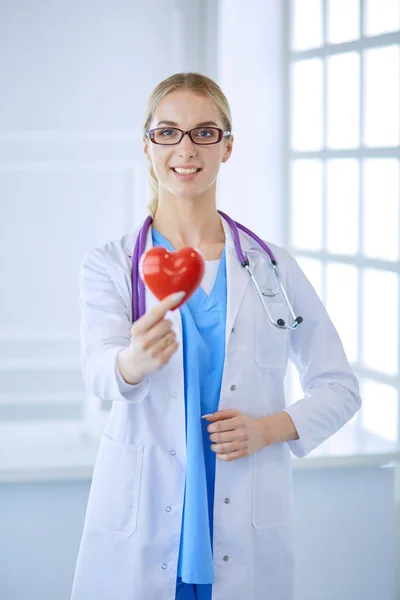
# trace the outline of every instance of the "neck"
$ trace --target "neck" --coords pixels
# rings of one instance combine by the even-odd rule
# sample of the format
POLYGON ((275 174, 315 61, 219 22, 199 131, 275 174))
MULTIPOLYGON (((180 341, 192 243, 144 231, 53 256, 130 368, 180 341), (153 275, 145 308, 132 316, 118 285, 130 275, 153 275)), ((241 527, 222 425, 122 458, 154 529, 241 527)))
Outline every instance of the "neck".
POLYGON ((188 246, 200 248, 220 244, 225 242, 225 235, 221 220, 216 208, 215 202, 203 200, 199 198, 182 198, 176 197, 166 198, 160 197, 158 206, 153 221, 153 227, 169 240, 176 250, 188 246))

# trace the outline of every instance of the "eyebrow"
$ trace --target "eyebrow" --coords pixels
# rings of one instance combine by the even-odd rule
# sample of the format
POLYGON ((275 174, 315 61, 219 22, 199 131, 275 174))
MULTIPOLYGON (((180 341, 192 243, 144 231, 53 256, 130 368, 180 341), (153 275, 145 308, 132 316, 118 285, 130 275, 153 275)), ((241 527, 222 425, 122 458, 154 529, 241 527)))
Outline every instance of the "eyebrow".
MULTIPOLYGON (((195 127, 210 126, 220 127, 218 125, 218 124, 212 121, 205 121, 207 122, 202 122, 197 124, 195 127)), ((161 121, 157 124, 157 127, 163 124, 178 127, 178 125, 176 122, 165 120, 161 121)))

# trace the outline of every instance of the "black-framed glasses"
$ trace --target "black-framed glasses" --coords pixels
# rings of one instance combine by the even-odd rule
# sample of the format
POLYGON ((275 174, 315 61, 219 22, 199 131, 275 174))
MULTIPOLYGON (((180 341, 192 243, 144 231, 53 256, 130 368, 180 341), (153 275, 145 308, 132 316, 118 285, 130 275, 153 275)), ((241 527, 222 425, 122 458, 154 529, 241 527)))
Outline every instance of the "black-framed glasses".
POLYGON ((223 138, 231 135, 231 131, 224 131, 223 129, 212 127, 199 127, 186 131, 180 129, 175 127, 159 127, 145 132, 153 143, 161 145, 175 145, 180 143, 186 133, 194 144, 203 145, 207 145, 219 143, 223 138))

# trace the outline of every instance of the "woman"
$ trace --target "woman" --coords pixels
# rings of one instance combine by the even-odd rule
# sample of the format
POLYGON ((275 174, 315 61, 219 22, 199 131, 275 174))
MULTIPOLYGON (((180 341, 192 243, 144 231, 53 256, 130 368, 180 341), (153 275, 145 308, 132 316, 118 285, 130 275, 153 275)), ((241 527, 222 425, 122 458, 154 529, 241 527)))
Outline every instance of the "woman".
MULTIPOLYGON (((150 180, 154 194, 149 210, 154 219, 147 235, 145 249, 158 244, 173 252, 190 245, 201 250, 207 265, 201 286, 184 305, 181 296, 171 296, 160 302, 146 289, 146 312, 132 324, 131 267, 138 231, 88 253, 82 265, 82 363, 85 382, 91 394, 114 401, 95 465, 72 596, 73 600, 289 600, 293 598, 291 462, 290 449, 298 458, 306 455, 346 423, 360 407, 358 383, 348 363, 339 338, 322 303, 294 259, 284 249, 269 243, 276 258, 287 294, 296 314, 305 320, 295 329, 279 329, 270 323, 250 279, 238 259, 230 226, 216 209, 216 182, 220 165, 229 159, 234 143, 228 101, 215 82, 200 74, 177 74, 160 83, 149 100, 144 127, 144 151, 150 163, 150 180), (283 381, 289 356, 299 370, 305 397, 286 409, 283 381)), ((262 291, 274 293, 267 299, 272 315, 291 321, 291 316, 277 284, 268 256, 248 234, 240 232, 240 241, 262 291)))

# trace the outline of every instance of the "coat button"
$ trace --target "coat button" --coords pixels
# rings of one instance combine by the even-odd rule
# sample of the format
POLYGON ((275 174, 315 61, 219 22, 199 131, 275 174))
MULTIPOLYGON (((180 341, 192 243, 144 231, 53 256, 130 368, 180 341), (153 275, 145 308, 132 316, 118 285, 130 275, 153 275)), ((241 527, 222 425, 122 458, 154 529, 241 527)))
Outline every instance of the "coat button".
POLYGON ((174 456, 175 456, 176 452, 175 450, 171 449, 170 452, 171 455, 174 456))
POLYGON ((171 507, 169 506, 168 505, 165 509, 166 512, 170 512, 171 511, 171 507))
POLYGON ((233 391, 237 390, 236 389, 236 385, 231 385, 230 389, 233 391))
POLYGON ((230 499, 229 498, 225 498, 224 502, 226 503, 224 504, 229 504, 230 503, 230 499))
POLYGON ((231 330, 232 333, 235 333, 236 332, 236 328, 234 326, 231 330))
POLYGON ((223 558, 224 561, 228 561, 229 560, 229 556, 225 555, 223 558))
POLYGON ((161 569, 165 570, 167 567, 168 566, 164 563, 161 565, 161 569))

